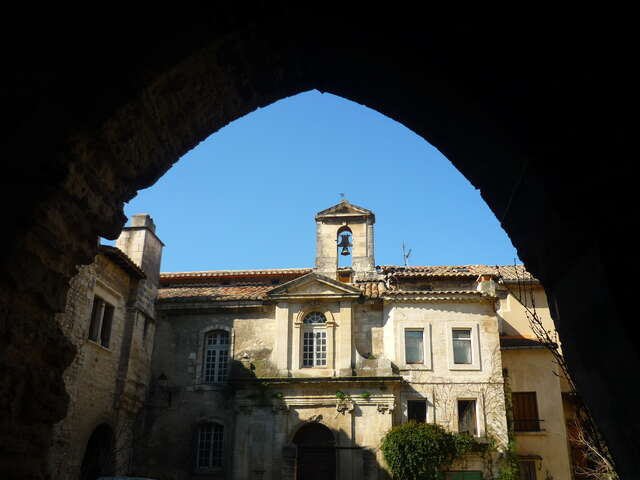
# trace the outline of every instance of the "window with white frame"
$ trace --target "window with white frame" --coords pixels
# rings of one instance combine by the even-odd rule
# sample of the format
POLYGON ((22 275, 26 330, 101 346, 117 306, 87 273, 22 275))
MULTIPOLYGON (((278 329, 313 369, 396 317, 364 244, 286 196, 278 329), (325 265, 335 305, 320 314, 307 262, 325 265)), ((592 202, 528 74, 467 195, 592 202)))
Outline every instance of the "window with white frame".
POLYGON ((405 329, 405 364, 424 364, 424 329, 405 329))
POLYGON ((454 370, 482 370, 480 342, 479 325, 474 322, 458 321, 454 321, 449 324, 448 329, 448 357, 449 369, 454 370))
POLYGON ((327 344, 326 321, 325 315, 319 312, 311 312, 305 316, 303 320, 302 339, 302 366, 306 368, 317 367, 326 367, 327 363, 327 344))
POLYGON ((456 328, 452 330, 453 348, 454 364, 472 364, 472 352, 471 329, 467 328, 463 329, 456 328))
POLYGON ((230 337, 228 332, 221 330, 208 333, 205 338, 203 369, 203 383, 210 384, 223 383, 227 380, 229 365, 229 351, 230 337))
POLYGON ((93 302, 88 339, 108 348, 110 345, 111 333, 114 311, 115 310, 114 306, 105 301, 104 299, 96 295, 93 302))
POLYGON ((217 423, 209 422, 200 424, 197 432, 196 455, 196 469, 202 471, 212 470, 221 468, 223 463, 223 454, 224 426, 217 423))

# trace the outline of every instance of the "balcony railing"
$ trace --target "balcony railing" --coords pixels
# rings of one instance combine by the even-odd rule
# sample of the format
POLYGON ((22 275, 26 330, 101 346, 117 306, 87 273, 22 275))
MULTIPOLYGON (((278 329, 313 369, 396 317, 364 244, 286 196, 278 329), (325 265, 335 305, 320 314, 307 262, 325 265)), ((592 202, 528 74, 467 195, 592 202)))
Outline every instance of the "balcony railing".
POLYGON ((515 432, 537 432, 542 430, 541 425, 542 419, 514 419, 513 423, 515 432))

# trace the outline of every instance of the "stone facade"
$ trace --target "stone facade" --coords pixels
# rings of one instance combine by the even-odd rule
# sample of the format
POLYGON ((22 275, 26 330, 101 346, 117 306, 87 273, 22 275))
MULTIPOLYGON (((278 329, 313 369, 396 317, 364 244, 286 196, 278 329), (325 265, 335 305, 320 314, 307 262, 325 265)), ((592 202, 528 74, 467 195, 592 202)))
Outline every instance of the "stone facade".
POLYGON ((117 243, 120 248, 101 246, 93 264, 79 268, 78 274, 71 280, 65 312, 56 316, 57 323, 77 349, 77 355, 64 374, 65 385, 70 399, 67 417, 55 425, 49 457, 50 470, 54 478, 64 480, 68 479, 89 478, 96 474, 123 473, 130 471, 133 448, 136 441, 139 416, 146 399, 155 329, 155 299, 157 295, 162 243, 155 234, 155 227, 149 215, 135 215, 131 226, 124 229, 117 243))
POLYGON ((551 428, 536 431, 518 447, 524 461, 532 462, 540 480, 545 472, 556 479, 568 478, 569 467, 559 382, 551 381, 553 365, 533 336, 508 284, 526 273, 519 267, 375 267, 372 212, 344 201, 317 214, 316 269, 190 272, 163 274, 157 305, 158 319, 152 367, 152 383, 144 434, 147 440, 137 459, 136 470, 161 479, 217 478, 250 479, 308 478, 308 468, 328 479, 380 479, 388 477, 379 447, 382 437, 394 425, 413 419, 440 424, 452 431, 467 431, 496 448, 487 456, 469 456, 453 468, 495 479, 508 437, 503 385, 505 364, 512 388, 527 393, 538 392, 540 415, 546 415, 551 428), (347 230, 350 236, 351 267, 338 267, 339 243, 347 230), (537 373, 528 372, 532 361, 537 373))

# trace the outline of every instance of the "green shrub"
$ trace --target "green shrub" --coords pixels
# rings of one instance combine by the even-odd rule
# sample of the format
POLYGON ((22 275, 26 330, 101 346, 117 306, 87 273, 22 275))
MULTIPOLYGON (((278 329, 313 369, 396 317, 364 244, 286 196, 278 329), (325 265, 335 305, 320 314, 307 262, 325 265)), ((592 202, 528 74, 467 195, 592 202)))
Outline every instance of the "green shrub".
POLYGON ((474 448, 475 442, 471 437, 448 432, 439 425, 424 423, 409 422, 392 428, 384 437, 381 446, 385 460, 396 480, 437 480, 439 471, 448 468, 453 462, 474 448))

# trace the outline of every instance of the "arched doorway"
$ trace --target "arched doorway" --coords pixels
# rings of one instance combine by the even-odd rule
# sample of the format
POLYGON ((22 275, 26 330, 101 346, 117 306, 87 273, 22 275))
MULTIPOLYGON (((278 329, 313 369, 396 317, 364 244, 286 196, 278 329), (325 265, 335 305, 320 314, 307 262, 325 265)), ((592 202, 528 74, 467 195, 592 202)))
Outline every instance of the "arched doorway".
POLYGON ((106 424, 100 424, 94 431, 88 441, 82 463, 80 480, 94 480, 101 476, 115 475, 114 437, 113 430, 106 424))
POLYGON ((292 442, 297 445, 296 472, 296 480, 334 480, 336 477, 336 457, 334 436, 330 429, 319 423, 307 423, 299 429, 292 442))

